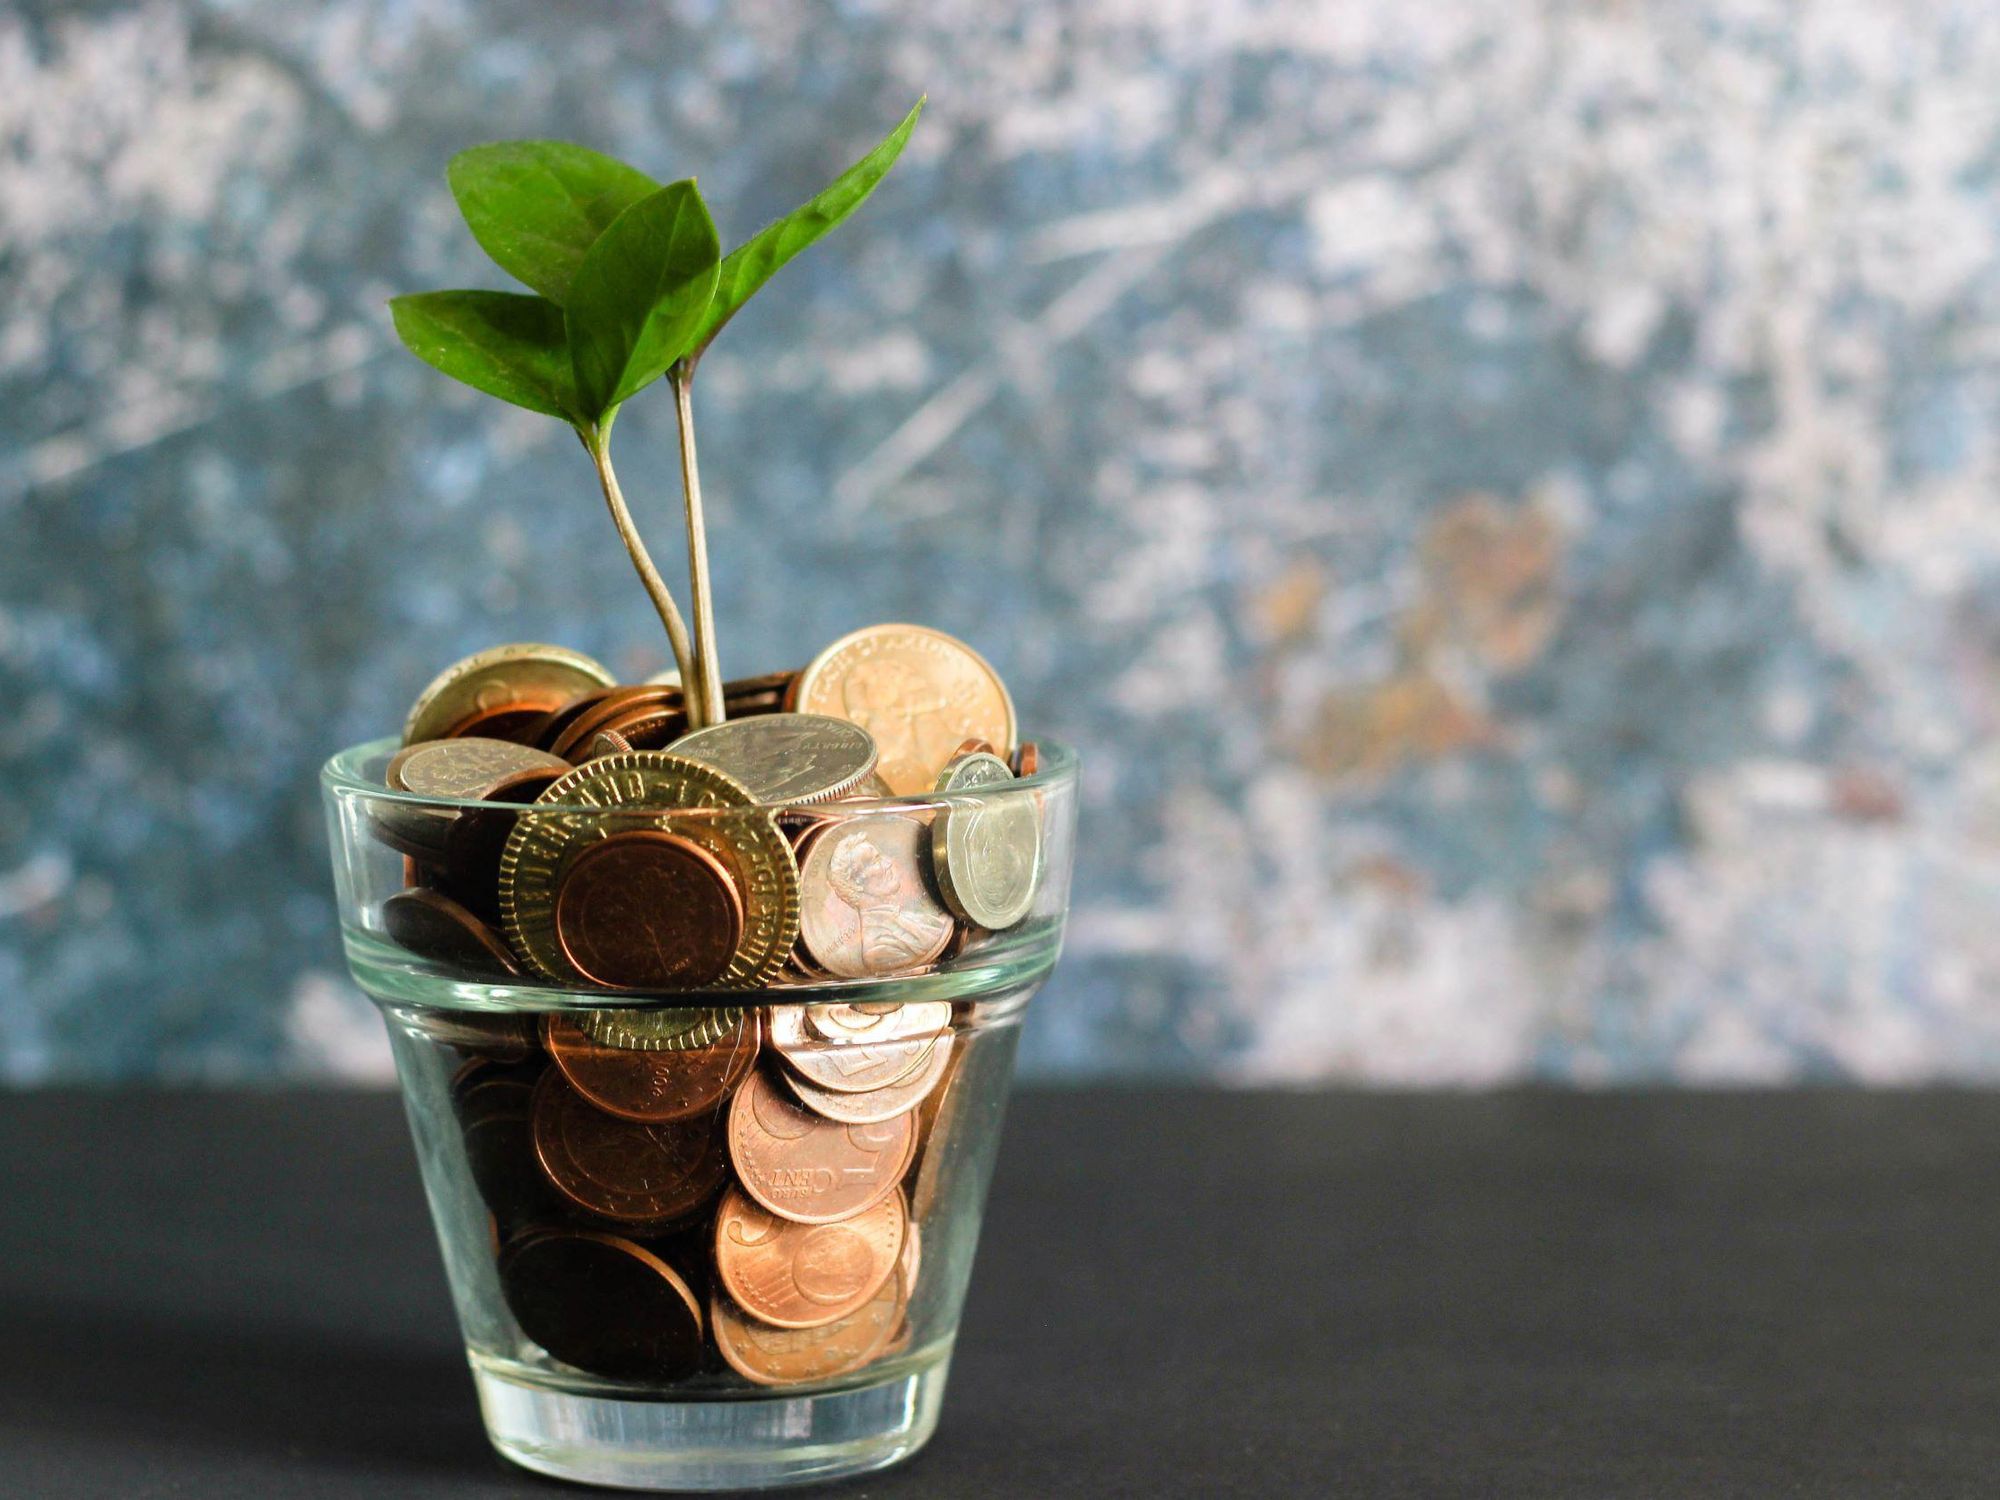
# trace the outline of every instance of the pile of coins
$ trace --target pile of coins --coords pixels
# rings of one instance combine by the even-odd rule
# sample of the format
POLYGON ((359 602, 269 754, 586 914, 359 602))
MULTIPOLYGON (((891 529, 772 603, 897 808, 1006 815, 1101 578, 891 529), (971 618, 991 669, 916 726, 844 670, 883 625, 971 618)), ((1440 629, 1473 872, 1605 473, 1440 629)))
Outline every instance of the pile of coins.
MULTIPOLYGON (((725 722, 690 731, 676 683, 617 685, 600 665, 559 647, 507 645, 455 664, 420 696, 384 777, 388 788, 456 806, 381 799, 369 814, 374 835, 404 855, 405 888, 382 903, 382 931, 414 955, 474 976, 648 995, 764 990, 923 973, 1031 913, 1042 869, 1042 805, 1036 796, 886 800, 998 789, 1039 768, 1038 748, 1017 742, 1013 708, 996 674, 963 643, 919 627, 888 624, 844 637, 802 670, 727 684, 725 722)), ((519 1329, 553 1359, 596 1376, 654 1382, 735 1376, 758 1385, 788 1385, 845 1375, 908 1347, 924 1226, 939 1202, 968 1055, 979 1039, 964 1008, 945 1001, 716 1005, 578 1009, 537 1016, 432 1015, 431 1037, 469 1055, 451 1085, 469 1176, 490 1214, 497 1280, 519 1329)))
POLYGON ((680 686, 666 681, 621 686, 594 660, 555 646, 510 644, 453 665, 418 698, 384 778, 388 789, 482 808, 421 807, 384 799, 370 813, 373 835, 405 856, 405 888, 382 904, 383 932, 410 952, 447 967, 563 985, 661 993, 895 977, 934 967, 980 934, 1012 928, 1031 911, 1042 866, 1040 807, 1025 795, 913 809, 881 799, 995 789, 1037 769, 1039 748, 1015 742, 1014 710, 999 677, 964 643, 918 626, 884 625, 858 631, 824 650, 805 669, 726 684, 726 721, 689 732, 680 686))
POLYGON ((733 1373, 759 1386, 830 1380, 902 1351, 910 1341, 909 1309, 922 1272, 921 1228, 937 1207, 963 1091, 955 1087, 976 1034, 948 1001, 603 1012, 520 1018, 456 1016, 438 1038, 472 1053, 451 1086, 470 1176, 491 1215, 498 1284, 521 1331, 555 1360, 607 1378, 661 1382, 733 1373))

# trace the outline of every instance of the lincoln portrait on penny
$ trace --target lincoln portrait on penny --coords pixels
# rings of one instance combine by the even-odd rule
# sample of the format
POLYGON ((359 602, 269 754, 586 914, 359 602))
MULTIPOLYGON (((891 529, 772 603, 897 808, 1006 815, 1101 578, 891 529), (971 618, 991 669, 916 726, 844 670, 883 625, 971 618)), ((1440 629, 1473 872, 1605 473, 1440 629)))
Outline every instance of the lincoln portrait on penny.
POLYGON ((828 867, 828 884, 834 894, 858 915, 857 945, 862 966, 871 973, 893 972, 929 961, 938 952, 952 925, 949 916, 919 904, 904 904, 903 881, 895 861, 878 849, 865 832, 845 835, 835 849, 828 867))

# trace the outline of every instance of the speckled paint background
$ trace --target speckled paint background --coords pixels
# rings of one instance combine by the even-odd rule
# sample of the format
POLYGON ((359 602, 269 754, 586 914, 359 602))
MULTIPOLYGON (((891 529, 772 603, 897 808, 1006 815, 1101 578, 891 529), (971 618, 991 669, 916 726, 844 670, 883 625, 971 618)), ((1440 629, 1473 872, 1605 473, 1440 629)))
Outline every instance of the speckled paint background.
MULTIPOLYGON (((788 271, 716 346, 698 396, 726 663, 736 673, 794 665, 855 624, 906 616, 975 640, 1007 674, 1029 724, 1085 750, 1088 825, 1071 948, 1025 1043, 1033 1069, 1418 1082, 1993 1078, 2000 1049, 2000 10, 1942 3, 1133 3, 720 4, 180 3, 0 10, 0 1071, 7 1077, 383 1073, 380 1027, 340 971, 313 779, 330 748, 385 731, 440 664, 496 639, 557 638, 643 674, 663 653, 572 439, 556 424, 464 392, 393 348, 382 303, 392 291, 499 282, 455 221, 441 166, 476 139, 552 133, 593 142, 663 175, 697 172, 731 242, 804 196, 929 91, 934 102, 903 164, 859 218, 788 271)), ((643 518, 672 538, 670 422, 644 399, 621 421, 622 467, 643 518)))

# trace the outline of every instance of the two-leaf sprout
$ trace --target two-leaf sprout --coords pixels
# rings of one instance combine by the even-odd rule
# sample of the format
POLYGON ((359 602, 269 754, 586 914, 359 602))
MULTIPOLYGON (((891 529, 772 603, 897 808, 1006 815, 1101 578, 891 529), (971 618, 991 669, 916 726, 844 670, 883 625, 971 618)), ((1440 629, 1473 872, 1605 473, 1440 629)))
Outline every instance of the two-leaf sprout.
POLYGON ((713 221, 692 178, 661 186, 639 170, 585 147, 554 141, 502 142, 461 151, 448 165, 449 186, 475 239, 497 265, 531 289, 530 294, 458 289, 397 297, 391 304, 395 327, 408 350, 448 375, 505 401, 568 421, 590 455, 615 526, 669 635, 692 728, 720 721, 724 712, 710 595, 702 506, 692 424, 691 383, 698 360, 718 332, 779 268, 856 209, 895 162, 924 107, 922 99, 884 140, 809 201, 724 256, 713 221), (637 532, 610 461, 609 436, 622 403, 664 375, 674 391, 684 492, 694 638, 637 532))

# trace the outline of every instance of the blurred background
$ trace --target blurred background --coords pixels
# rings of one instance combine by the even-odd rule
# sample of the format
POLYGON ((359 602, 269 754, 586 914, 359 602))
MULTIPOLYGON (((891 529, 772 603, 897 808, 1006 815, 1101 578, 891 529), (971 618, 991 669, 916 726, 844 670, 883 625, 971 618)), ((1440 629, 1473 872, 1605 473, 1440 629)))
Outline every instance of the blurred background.
MULTIPOLYGON (((850 627, 904 617, 967 637, 1003 670, 1032 732, 1081 745, 1087 822, 1070 951, 1026 1032, 1024 1064, 1043 1075, 1194 1074, 1236 1080, 1428 1083, 1989 1079, 2000 1075, 2000 200, 2000 10, 1948 3, 1293 0, 610 5, 397 0, 14 4, 0 23, 0 1078, 387 1077, 380 1023, 341 970, 314 775, 330 750, 387 732, 442 664, 497 640, 556 639, 639 676, 665 664, 663 645, 568 431, 455 386, 395 347, 383 302, 396 291, 503 283, 460 226, 442 177, 453 150, 492 137, 565 136, 703 186, 729 245, 817 189, 928 91, 932 102, 902 163, 857 218, 793 265, 716 344, 697 394, 725 667, 734 675, 796 666, 850 627)), ((619 425, 622 475, 664 555, 678 533, 669 403, 639 399, 619 425)))

